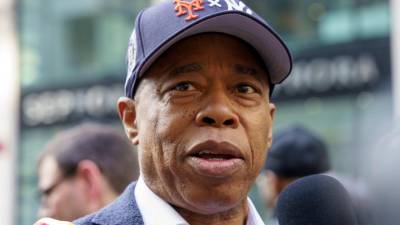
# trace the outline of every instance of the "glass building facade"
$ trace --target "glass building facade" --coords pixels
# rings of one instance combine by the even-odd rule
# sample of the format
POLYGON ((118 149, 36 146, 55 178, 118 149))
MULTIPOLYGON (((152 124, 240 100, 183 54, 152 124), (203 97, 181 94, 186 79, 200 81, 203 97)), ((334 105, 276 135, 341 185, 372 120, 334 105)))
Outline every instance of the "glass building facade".
MULTIPOLYGON (((390 65, 390 22, 388 0, 306 0, 302 1, 288 0, 243 0, 262 16, 268 20, 287 42, 293 53, 295 65, 292 76, 278 89, 273 97, 278 109, 275 125, 275 130, 294 123, 303 124, 322 135, 327 140, 335 169, 356 176, 363 176, 360 169, 363 163, 363 157, 374 137, 382 133, 390 125, 392 107, 390 65)), ((102 121, 120 127, 115 104, 117 97, 123 95, 123 86, 125 74, 125 55, 127 43, 134 24, 135 16, 139 10, 151 4, 150 0, 72 0, 68 1, 56 0, 20 0, 18 4, 18 18, 21 52, 21 83, 22 97, 21 102, 20 147, 18 163, 18 187, 16 225, 30 225, 35 221, 38 203, 36 184, 36 160, 44 145, 55 132, 85 120, 93 120, 102 121)))

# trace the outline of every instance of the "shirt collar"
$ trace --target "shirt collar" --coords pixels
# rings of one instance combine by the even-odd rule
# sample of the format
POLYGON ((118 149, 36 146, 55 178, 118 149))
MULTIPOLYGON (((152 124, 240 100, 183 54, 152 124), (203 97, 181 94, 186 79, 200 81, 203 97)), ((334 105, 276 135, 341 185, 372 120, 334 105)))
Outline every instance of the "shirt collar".
POLYGON ((137 203, 139 209, 142 215, 143 219, 145 225, 158 225, 162 224, 169 225, 188 225, 190 224, 178 214, 175 209, 149 189, 145 183, 142 177, 140 176, 137 183, 135 190, 135 196, 137 203))
MULTIPOLYGON (((145 225, 157 225, 161 224, 170 225, 190 225, 183 217, 179 215, 177 211, 165 201, 158 196, 148 188, 143 179, 142 176, 140 176, 136 185, 135 192, 134 192, 137 204, 140 211, 142 215, 143 219, 145 225), (155 213, 155 208, 156 209, 156 216, 155 213)), ((247 220, 246 225, 265 225, 263 221, 257 211, 250 198, 247 198, 248 202, 249 212, 247 220)))
POLYGON ((261 217, 257 211, 253 203, 249 197, 247 198, 248 206, 248 210, 249 208, 248 215, 246 225, 265 225, 261 217))

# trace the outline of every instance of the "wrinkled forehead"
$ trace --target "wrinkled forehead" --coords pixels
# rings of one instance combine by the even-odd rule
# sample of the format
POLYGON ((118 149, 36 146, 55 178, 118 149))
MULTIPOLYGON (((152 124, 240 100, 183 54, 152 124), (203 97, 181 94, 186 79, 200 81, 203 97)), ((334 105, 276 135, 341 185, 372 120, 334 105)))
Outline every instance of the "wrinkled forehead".
MULTIPOLYGON (((144 74, 144 75, 139 82, 139 90, 140 88, 140 81, 154 74, 158 74, 161 69, 172 65, 171 64, 175 65, 181 61, 193 62, 197 61, 196 56, 200 55, 209 55, 211 56, 216 54, 223 55, 230 55, 226 59, 226 63, 229 59, 236 58, 240 61, 244 62, 248 65, 254 65, 258 68, 263 71, 259 78, 269 84, 271 83, 268 73, 268 70, 261 57, 255 49, 248 43, 236 37, 221 33, 202 33, 185 38, 179 41, 166 50, 163 54, 160 55, 144 74)), ((226 58, 221 57, 220 58, 223 62, 226 58)))

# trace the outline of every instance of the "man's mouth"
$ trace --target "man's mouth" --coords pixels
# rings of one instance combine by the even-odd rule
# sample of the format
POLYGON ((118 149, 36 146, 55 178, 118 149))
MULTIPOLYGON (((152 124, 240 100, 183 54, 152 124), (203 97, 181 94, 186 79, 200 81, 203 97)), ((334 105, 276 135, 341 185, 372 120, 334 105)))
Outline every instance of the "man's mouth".
POLYGON ((227 160, 235 158, 237 158, 232 155, 228 154, 222 154, 214 153, 210 151, 204 150, 206 151, 202 151, 193 155, 195 157, 201 158, 207 160, 216 160, 214 161, 223 160, 227 160))
POLYGON ((227 177, 231 175, 236 172, 239 168, 243 166, 244 162, 244 158, 239 148, 238 148, 232 144, 225 142, 208 141, 201 143, 194 146, 189 150, 189 156, 188 160, 189 164, 193 167, 196 172, 202 175, 212 177, 227 177))

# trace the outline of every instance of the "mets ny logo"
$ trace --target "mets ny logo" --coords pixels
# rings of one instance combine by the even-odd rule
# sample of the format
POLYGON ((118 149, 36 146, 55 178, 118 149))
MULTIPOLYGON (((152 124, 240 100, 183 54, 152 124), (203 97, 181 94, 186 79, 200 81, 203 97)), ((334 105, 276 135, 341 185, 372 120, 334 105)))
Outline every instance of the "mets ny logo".
MULTIPOLYGON (((174 0, 173 2, 175 5, 175 11, 177 12, 176 16, 181 17, 179 16, 186 15, 186 21, 196 20, 199 16, 195 14, 196 11, 200 11, 205 9, 204 6, 204 0, 190 0, 192 1, 184 0, 174 0)), ((234 0, 223 0, 226 4, 226 9, 231 10, 236 10, 240 11, 245 12, 251 15, 253 13, 251 9, 246 6, 243 2, 234 0)), ((209 8, 210 7, 216 7, 223 8, 222 4, 221 3, 222 0, 207 0, 209 8)))

